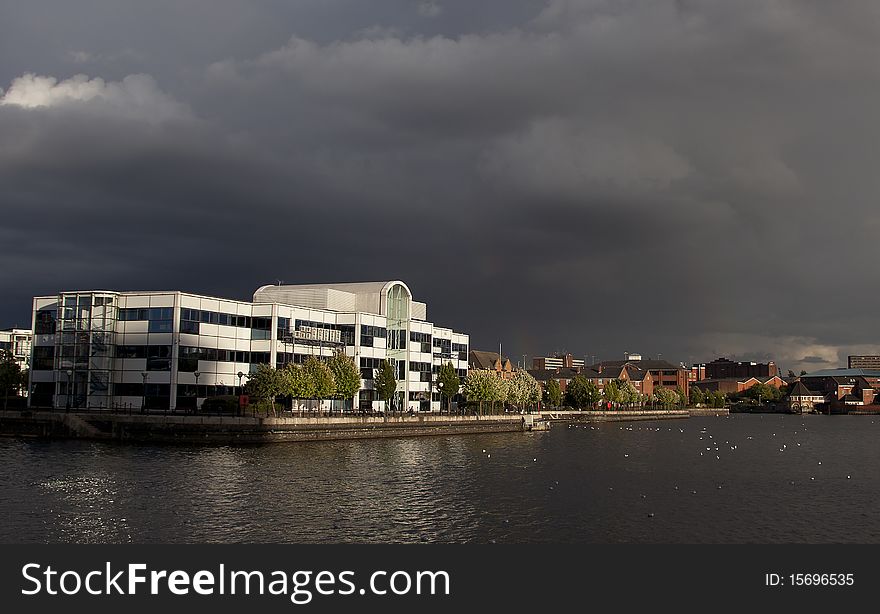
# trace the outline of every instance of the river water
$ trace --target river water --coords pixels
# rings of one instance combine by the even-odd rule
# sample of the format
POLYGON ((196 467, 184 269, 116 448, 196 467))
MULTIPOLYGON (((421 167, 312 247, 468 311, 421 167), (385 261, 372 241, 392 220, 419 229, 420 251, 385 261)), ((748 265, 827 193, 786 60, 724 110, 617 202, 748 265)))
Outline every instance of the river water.
POLYGON ((602 542, 734 543, 739 542, 880 542, 880 416, 734 415, 678 420, 587 425, 555 424, 550 432, 389 439, 234 447, 119 445, 78 441, 0 440, 0 542, 159 543, 195 542, 376 543, 425 542, 602 542))

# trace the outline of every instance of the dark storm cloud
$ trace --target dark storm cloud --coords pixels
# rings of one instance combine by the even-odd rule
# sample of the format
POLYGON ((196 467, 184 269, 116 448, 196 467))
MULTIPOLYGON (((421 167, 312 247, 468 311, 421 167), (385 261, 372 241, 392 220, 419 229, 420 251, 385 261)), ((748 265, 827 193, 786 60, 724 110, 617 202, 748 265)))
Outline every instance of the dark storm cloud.
POLYGON ((153 2, 37 1, 16 10, 1 26, 0 156, 3 323, 22 323, 32 295, 76 287, 175 288, 245 298, 261 283, 403 278, 429 306, 429 318, 470 331, 474 347, 495 347, 500 339, 514 356, 566 349, 576 354, 618 357, 625 349, 674 360, 708 360, 719 354, 775 359, 786 366, 834 364, 849 351, 874 352, 880 344, 871 336, 879 276, 872 250, 880 230, 878 156, 878 9, 866 3, 605 0, 491 1, 153 2))

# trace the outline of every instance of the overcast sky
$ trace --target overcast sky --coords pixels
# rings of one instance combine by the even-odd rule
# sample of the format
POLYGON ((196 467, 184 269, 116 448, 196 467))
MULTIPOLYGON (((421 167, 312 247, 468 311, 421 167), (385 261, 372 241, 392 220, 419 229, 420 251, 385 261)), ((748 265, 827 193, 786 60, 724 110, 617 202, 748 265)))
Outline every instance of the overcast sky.
POLYGON ((503 348, 515 358, 565 350, 581 356, 620 358, 626 350, 675 361, 770 358, 793 370, 838 366, 849 353, 877 352, 880 226, 880 4, 871 1, 683 0, 0 0, 0 327, 30 324, 31 296, 73 289, 178 289, 247 300, 261 284, 403 279, 428 306, 429 320, 469 332, 475 349, 503 348))

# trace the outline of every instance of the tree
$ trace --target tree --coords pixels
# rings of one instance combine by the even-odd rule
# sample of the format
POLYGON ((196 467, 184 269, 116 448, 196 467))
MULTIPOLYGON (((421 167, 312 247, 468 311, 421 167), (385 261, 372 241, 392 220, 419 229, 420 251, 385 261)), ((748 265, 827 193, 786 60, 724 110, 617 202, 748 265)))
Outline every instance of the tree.
POLYGON ((677 402, 679 406, 683 408, 687 406, 688 402, 688 398, 683 389, 678 385, 675 390, 675 394, 678 396, 677 402))
POLYGON ((593 407, 596 402, 600 399, 600 394, 597 385, 591 380, 582 375, 576 375, 570 382, 567 388, 566 395, 566 400, 574 407, 578 409, 582 409, 586 407, 593 407))
POLYGON ((631 406, 640 402, 641 396, 635 386, 630 381, 626 380, 621 382, 619 397, 620 402, 628 406, 631 406))
POLYGON ((280 372, 282 395, 291 396, 291 408, 293 409, 293 400, 313 398, 315 396, 313 383, 311 379, 304 369, 302 365, 290 362, 280 372))
POLYGON ((711 407, 716 408, 720 408, 724 407, 726 400, 726 396, 724 392, 718 391, 709 391, 706 395, 706 401, 711 407))
POLYGON ((558 380, 550 379, 547 383, 544 394, 545 402, 552 407, 559 407, 562 402, 562 393, 560 383, 558 380))
POLYGON ((702 389, 696 386, 691 386, 689 390, 689 398, 691 406, 698 406, 704 404, 706 401, 706 396, 702 389))
POLYGON ((492 403, 493 408, 496 401, 501 401, 507 398, 508 392, 506 382, 496 375, 495 371, 484 369, 473 369, 468 371, 462 389, 469 402, 477 402, 479 407, 479 413, 483 414, 483 403, 488 402, 492 403))
POLYGON ((378 372, 374 381, 374 387, 380 400, 384 402, 386 411, 388 410, 388 403, 394 396, 397 386, 397 382, 393 366, 386 360, 382 360, 378 372))
POLYGON ((613 406, 620 402, 620 381, 616 380, 610 380, 605 386, 603 392, 605 399, 613 405, 613 406))
POLYGON ((525 371, 523 371, 529 390, 529 394, 526 401, 533 406, 537 406, 542 399, 543 390, 540 384, 532 375, 525 371))
POLYGON ((334 396, 336 390, 336 386, 333 373, 327 363, 311 355, 303 364, 303 370, 313 386, 313 394, 314 398, 320 401, 334 396))
POLYGON ((451 413, 451 402, 453 395, 458 394, 461 383, 460 379, 454 367, 450 361, 440 366, 437 378, 438 387, 441 391, 441 396, 446 396, 447 406, 447 410, 451 413))
POLYGON ((259 402, 269 401, 272 410, 273 416, 277 415, 275 409, 275 398, 283 391, 282 379, 276 369, 266 364, 259 364, 254 372, 250 376, 246 385, 247 392, 259 402))
POLYGON ((539 383, 527 371, 520 369, 514 373, 513 377, 507 381, 507 390, 506 399, 508 403, 521 407, 531 403, 537 403, 541 397, 541 388, 539 383))
POLYGON ((22 376, 22 371, 12 353, 6 350, 0 350, 0 387, 3 391, 4 397, 4 409, 6 409, 8 404, 8 398, 11 392, 18 393, 22 386, 22 382, 25 381, 22 376))
POLYGON ((663 387, 659 387, 654 390, 653 398, 655 403, 660 405, 665 408, 668 408, 678 403, 679 398, 675 391, 671 389, 663 387))
POLYGON ((342 351, 336 351, 327 363, 332 373, 335 384, 335 394, 339 399, 353 401, 354 396, 357 394, 361 387, 361 381, 360 372, 353 359, 347 355, 342 351))

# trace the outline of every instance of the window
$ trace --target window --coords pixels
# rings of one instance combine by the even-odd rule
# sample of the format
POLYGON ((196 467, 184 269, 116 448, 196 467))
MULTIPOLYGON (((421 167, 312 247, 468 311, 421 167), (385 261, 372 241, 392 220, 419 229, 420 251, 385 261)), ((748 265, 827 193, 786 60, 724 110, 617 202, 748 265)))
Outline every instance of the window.
POLYGON ((366 357, 360 357, 361 378, 365 380, 374 380, 375 370, 380 367, 382 360, 378 358, 366 357))
POLYGON ((196 334, 196 335, 200 333, 200 314, 199 310, 187 308, 181 308, 180 325, 180 333, 196 334))
POLYGON ((148 323, 148 332, 153 333, 168 333, 173 332, 173 323, 171 319, 167 320, 150 320, 148 323))
POLYGON ((387 332, 385 328, 367 325, 361 325, 361 345, 363 346, 372 347, 374 338, 386 338, 387 332))
POLYGON ((120 345, 116 347, 116 357, 125 359, 138 358, 147 358, 147 346, 129 345, 120 345))
POLYGON ((201 353, 198 347, 184 346, 180 346, 179 350, 178 369, 179 372, 194 372, 198 370, 198 364, 201 353))
POLYGON ((51 309, 41 309, 36 313, 34 334, 54 334, 56 331, 56 324, 57 310, 53 308, 51 309))
POLYGON ((160 345, 154 346, 147 346, 147 371, 170 371, 171 367, 171 346, 160 345))
POLYGON ((141 383, 117 383, 113 385, 114 391, 114 395, 121 396, 142 396, 144 392, 144 385, 141 383))
POLYGON ((277 337, 279 340, 283 340, 289 335, 290 325, 290 318, 282 317, 277 317, 277 337))
POLYGON ((37 346, 33 348, 32 360, 33 370, 53 370, 54 366, 54 346, 37 346))

